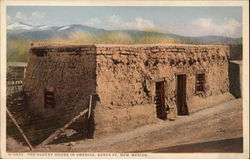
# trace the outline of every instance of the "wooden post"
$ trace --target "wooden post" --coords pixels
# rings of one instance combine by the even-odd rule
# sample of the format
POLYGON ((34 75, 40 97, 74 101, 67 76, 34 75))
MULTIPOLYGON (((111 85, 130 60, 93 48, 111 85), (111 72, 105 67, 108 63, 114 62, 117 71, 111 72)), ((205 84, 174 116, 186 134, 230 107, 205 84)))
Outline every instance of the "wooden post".
POLYGON ((92 95, 90 95, 89 107, 88 112, 88 120, 90 118, 92 109, 92 95))
POLYGON ((61 128, 57 130, 51 135, 46 139, 39 145, 37 146, 40 147, 44 146, 46 145, 52 141, 57 137, 61 135, 65 130, 66 129, 79 118, 88 112, 88 109, 87 109, 83 110, 83 111, 78 114, 80 115, 78 115, 72 119, 66 124, 61 128))
POLYGON ((7 108, 6 109, 7 113, 13 122, 14 124, 17 128, 20 133, 28 145, 31 151, 34 149, 26 136, 21 128, 18 124, 14 117, 13 116, 7 108))
POLYGON ((92 111, 92 101, 93 97, 94 96, 90 95, 89 105, 89 109, 87 119, 87 131, 86 129, 87 133, 87 138, 93 138, 89 136, 93 136, 90 134, 91 128, 92 117, 93 117, 91 113, 92 111))

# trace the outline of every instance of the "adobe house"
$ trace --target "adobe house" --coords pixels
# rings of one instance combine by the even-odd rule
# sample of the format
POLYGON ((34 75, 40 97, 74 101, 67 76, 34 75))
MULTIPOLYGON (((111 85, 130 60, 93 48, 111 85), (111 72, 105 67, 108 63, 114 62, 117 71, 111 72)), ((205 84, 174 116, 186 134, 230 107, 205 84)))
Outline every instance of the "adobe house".
POLYGON ((43 116, 45 118, 53 117, 58 123, 66 123, 81 111, 88 106, 89 96, 94 94, 95 100, 93 114, 93 120, 94 136, 96 137, 130 130, 143 125, 157 122, 162 119, 167 119, 170 112, 176 115, 187 115, 195 111, 206 108, 208 106, 205 101, 210 97, 220 96, 229 92, 228 62, 230 50, 228 46, 218 45, 189 45, 183 44, 121 45, 99 44, 92 45, 55 43, 33 43, 31 45, 29 58, 25 81, 24 90, 28 97, 28 103, 29 107, 33 112, 43 116))

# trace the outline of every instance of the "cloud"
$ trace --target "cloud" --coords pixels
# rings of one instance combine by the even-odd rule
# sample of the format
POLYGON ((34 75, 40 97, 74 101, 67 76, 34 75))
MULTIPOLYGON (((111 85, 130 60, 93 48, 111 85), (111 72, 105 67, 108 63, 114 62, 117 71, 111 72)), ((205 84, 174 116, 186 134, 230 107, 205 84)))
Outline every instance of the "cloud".
POLYGON ((123 22, 121 18, 122 17, 120 17, 116 15, 113 15, 107 18, 109 23, 113 25, 118 25, 122 23, 123 22))
POLYGON ((210 18, 198 18, 200 19, 195 19, 186 24, 182 25, 179 25, 182 27, 178 27, 178 28, 175 32, 175 33, 184 35, 189 36, 194 36, 213 35, 221 36, 236 37, 241 37, 242 32, 241 23, 238 21, 234 19, 230 18, 225 18, 225 19, 221 21, 216 23, 214 19, 210 18))
POLYGON ((126 22, 123 24, 126 29, 135 29, 142 30, 150 28, 154 28, 156 27, 153 21, 141 18, 142 17, 136 17, 135 21, 130 22, 126 22))
POLYGON ((86 21, 86 25, 91 26, 95 26, 101 24, 101 20, 99 18, 95 17, 93 18, 91 18, 87 23, 86 21))
POLYGON ((45 13, 44 12, 40 12, 36 11, 34 12, 30 15, 34 18, 41 19, 45 18, 45 13))
POLYGON ((145 19, 141 17, 136 17, 134 20, 130 21, 124 21, 120 16, 116 15, 112 15, 108 17, 107 17, 102 20, 101 20, 98 18, 92 18, 84 24, 87 25, 99 28, 104 28, 109 30, 116 29, 132 29, 141 30, 148 29, 157 28, 153 21, 146 19, 145 19))
POLYGON ((27 16, 23 13, 19 11, 17 12, 16 13, 13 19, 13 20, 18 21, 20 21, 27 20, 27 16))
POLYGON ((28 15, 27 15, 20 11, 17 11, 13 16, 9 15, 6 16, 7 20, 7 23, 11 23, 22 22, 29 24, 39 24, 42 22, 37 19, 44 19, 45 17, 45 13, 36 11, 31 13, 28 15))

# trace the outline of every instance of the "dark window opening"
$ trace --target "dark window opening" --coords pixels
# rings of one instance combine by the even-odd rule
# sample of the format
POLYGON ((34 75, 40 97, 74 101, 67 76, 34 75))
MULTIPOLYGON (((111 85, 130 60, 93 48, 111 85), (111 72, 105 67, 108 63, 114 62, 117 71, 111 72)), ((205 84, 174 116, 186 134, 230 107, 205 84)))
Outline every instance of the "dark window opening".
POLYGON ((44 91, 44 108, 46 109, 53 108, 54 110, 55 106, 54 93, 54 89, 51 87, 49 88, 45 88, 44 91))
POLYGON ((204 92, 205 90, 205 74, 203 73, 199 73, 201 74, 197 74, 196 77, 196 92, 204 92))
POLYGON ((159 81, 161 82, 156 82, 156 94, 155 98, 156 108, 157 117, 161 119, 166 119, 166 115, 165 100, 165 94, 164 85, 164 81, 159 81))

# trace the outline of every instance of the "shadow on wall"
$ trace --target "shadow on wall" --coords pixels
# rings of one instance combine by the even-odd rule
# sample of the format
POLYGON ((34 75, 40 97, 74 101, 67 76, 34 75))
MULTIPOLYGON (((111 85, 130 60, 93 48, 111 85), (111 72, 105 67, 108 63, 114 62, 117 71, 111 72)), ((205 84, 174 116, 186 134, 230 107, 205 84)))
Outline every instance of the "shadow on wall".
POLYGON ((94 137, 95 127, 94 114, 95 116, 94 112, 97 102, 101 101, 100 100, 99 96, 96 94, 97 95, 93 95, 92 106, 92 110, 89 119, 88 118, 86 115, 82 117, 74 123, 67 129, 65 130, 77 130, 71 134, 73 135, 70 134, 70 132, 65 134, 65 133, 63 134, 57 139, 51 142, 51 144, 58 144, 70 142, 74 142, 79 140, 88 139, 93 139, 94 137))
POLYGON ((241 93, 241 82, 242 84, 241 77, 242 76, 241 71, 242 67, 240 63, 232 62, 233 61, 229 62, 229 89, 230 93, 236 97, 237 98, 241 98, 242 94, 241 93))
POLYGON ((237 98, 241 98, 242 96, 241 90, 242 86, 242 53, 243 55, 242 48, 242 44, 237 44, 233 45, 229 45, 230 49, 230 59, 231 61, 229 63, 229 84, 230 82, 229 89, 230 93, 236 97, 237 98))
MULTIPOLYGON (((30 141, 32 145, 37 145, 44 141, 48 137, 57 130, 61 128, 89 106, 89 96, 96 94, 96 81, 96 68, 96 63, 95 46, 90 45, 78 46, 59 46, 54 49, 51 49, 50 45, 43 47, 36 47, 35 44, 31 50, 29 60, 29 66, 26 71, 24 84, 25 102, 22 112, 15 113, 15 117, 30 141), (47 87, 53 87, 53 99, 56 105, 51 106, 49 98, 42 91, 47 87), (54 71, 52 73, 48 70, 54 71), (44 98, 48 98, 45 101, 44 98)), ((78 133, 74 137, 83 139, 93 137, 94 128, 94 116, 87 120, 86 115, 78 119, 70 128, 78 133)), ((8 127, 7 135, 11 136, 13 134, 19 134, 11 123, 7 123, 7 129, 8 127)), ((9 110, 12 112, 16 112, 17 108, 16 106, 9 110)), ((93 100, 93 109, 95 109, 95 104, 96 100, 94 97, 93 100)), ((13 102, 14 99, 9 98, 9 102, 13 102)), ((19 139, 23 137, 18 136, 14 139, 19 139)))
POLYGON ((242 48, 242 44, 238 44, 236 45, 229 45, 230 49, 230 60, 242 60, 242 52, 243 54, 242 48))

